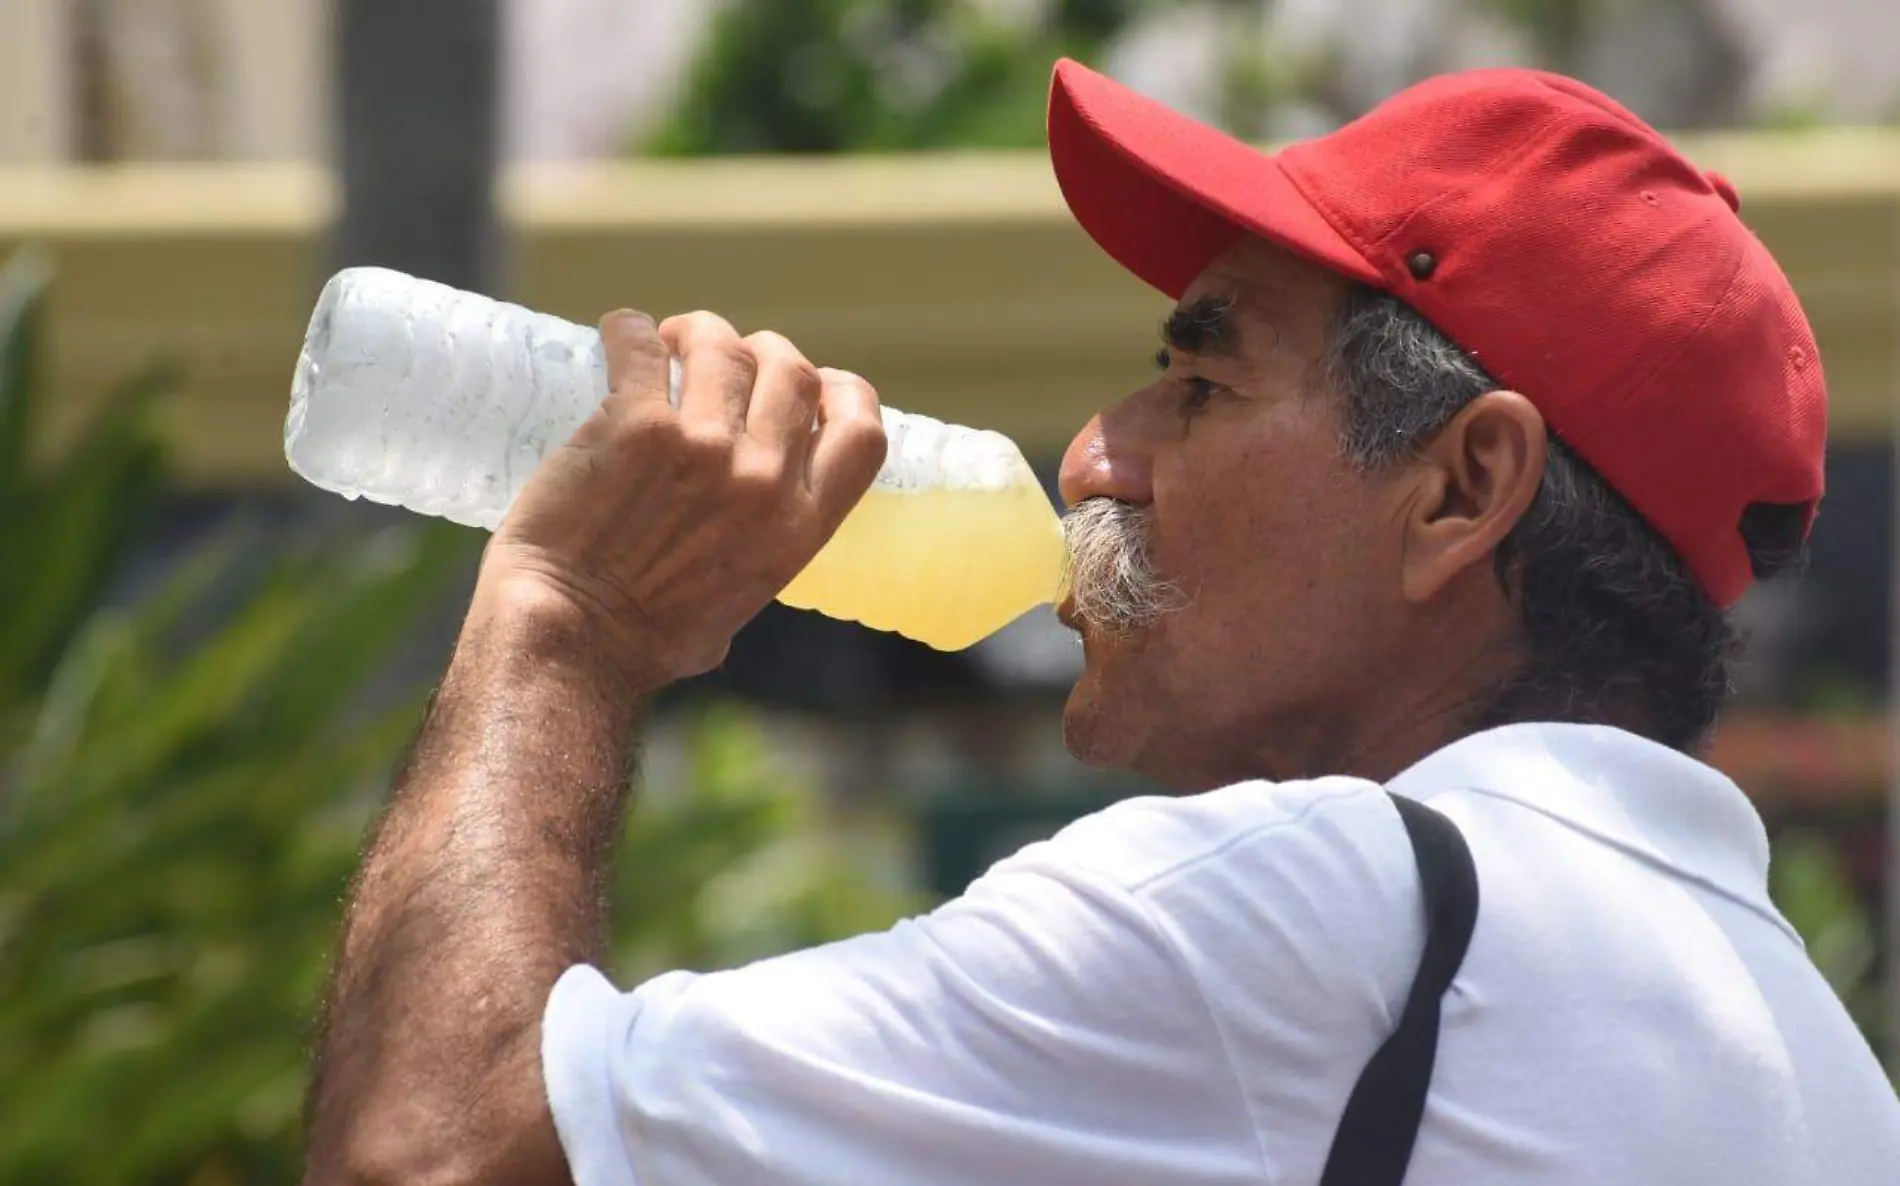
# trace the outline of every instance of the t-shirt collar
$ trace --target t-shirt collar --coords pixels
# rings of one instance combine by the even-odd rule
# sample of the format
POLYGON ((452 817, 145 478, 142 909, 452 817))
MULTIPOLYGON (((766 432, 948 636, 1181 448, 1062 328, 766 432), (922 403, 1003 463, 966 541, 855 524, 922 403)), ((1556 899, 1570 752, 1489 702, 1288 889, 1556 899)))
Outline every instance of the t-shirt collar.
POLYGON ((1729 778, 1700 761, 1634 734, 1610 727, 1559 723, 1532 723, 1500 727, 1465 737, 1431 754, 1391 780, 1389 790, 1422 802, 1453 791, 1474 791, 1513 802, 1556 819, 1609 844, 1698 880, 1770 919, 1800 941, 1767 896, 1769 849, 1765 829, 1751 802, 1729 778))

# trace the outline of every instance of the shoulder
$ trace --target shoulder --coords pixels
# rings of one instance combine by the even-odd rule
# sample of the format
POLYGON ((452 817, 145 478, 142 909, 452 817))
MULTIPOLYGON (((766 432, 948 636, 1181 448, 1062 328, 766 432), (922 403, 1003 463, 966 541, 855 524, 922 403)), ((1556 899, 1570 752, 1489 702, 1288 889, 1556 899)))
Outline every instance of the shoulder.
POLYGON ((1326 1029, 1342 1024, 1371 1033, 1395 1016, 1423 945, 1423 906, 1410 842, 1396 809, 1380 785, 1348 777, 1284 783, 1249 782, 1186 798, 1134 798, 1094 814, 999 864, 991 875, 1005 881, 1015 873, 1106 887, 1172 948, 1217 1010, 1229 1004, 1249 1012, 1264 1006, 1326 1029))
POLYGON ((1222 864, 1247 865, 1266 853, 1281 861, 1303 854, 1317 859, 1391 848, 1395 838, 1402 850, 1406 842, 1385 792, 1378 784, 1359 779, 1336 777, 1292 782, 1251 781, 1192 796, 1146 796, 1125 800, 1077 821, 1046 841, 1029 846, 997 865, 995 872, 1063 869, 1103 879, 1138 894, 1203 874, 1222 864))

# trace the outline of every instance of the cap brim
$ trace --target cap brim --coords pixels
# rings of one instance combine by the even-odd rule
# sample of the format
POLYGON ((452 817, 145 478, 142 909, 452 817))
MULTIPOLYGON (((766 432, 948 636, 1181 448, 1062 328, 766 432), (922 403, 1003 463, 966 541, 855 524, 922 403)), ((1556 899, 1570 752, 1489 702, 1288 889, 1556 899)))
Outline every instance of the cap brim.
POLYGON ((1114 260, 1152 286, 1177 299, 1199 273, 1243 234, 1256 234, 1328 268, 1367 283, 1379 283, 1380 275, 1302 193, 1274 157, 1174 111, 1066 58, 1055 66, 1049 103, 1048 132, 1052 165, 1065 200, 1080 225, 1114 260))

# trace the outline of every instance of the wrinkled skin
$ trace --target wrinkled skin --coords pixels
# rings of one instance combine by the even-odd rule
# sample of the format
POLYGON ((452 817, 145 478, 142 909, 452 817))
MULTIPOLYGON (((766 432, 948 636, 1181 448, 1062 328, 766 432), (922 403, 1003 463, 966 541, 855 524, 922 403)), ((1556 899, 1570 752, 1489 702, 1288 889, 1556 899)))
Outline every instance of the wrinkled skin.
MULTIPOLYGON (((1544 425, 1526 399, 1505 391, 1482 396, 1408 460, 1375 472, 1361 471, 1340 452, 1340 401, 1326 388, 1321 366, 1328 319, 1346 294, 1346 281, 1260 240, 1244 240, 1211 264, 1183 295, 1179 307, 1205 325, 1208 301, 1227 306, 1227 326, 1214 341, 1177 341, 1155 381, 1102 411, 1073 440, 1062 465, 1060 491, 1068 504, 1107 497, 1145 508, 1154 578, 1177 587, 1181 605, 1131 630, 1088 617, 1085 597, 1064 603, 1064 617, 1082 633, 1087 665, 1066 706, 1065 737, 1074 754, 1095 766, 1130 768, 1182 793, 1247 779, 1349 774, 1386 778, 1455 736, 1513 661, 1513 614, 1492 572, 1491 553, 1534 496, 1544 462, 1544 425)), ((1079 562, 1074 583, 1083 588, 1096 575, 1079 562)))

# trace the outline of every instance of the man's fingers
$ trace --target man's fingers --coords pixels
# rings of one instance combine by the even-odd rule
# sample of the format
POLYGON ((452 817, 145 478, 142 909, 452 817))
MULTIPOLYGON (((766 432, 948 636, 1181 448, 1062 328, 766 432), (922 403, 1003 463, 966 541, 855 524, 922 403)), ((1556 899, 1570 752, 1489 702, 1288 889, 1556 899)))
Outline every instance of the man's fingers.
POLYGON ((669 386, 669 352, 652 317, 634 310, 624 309, 604 315, 599 324, 608 377, 608 393, 627 403, 667 402, 669 386))
POLYGON ((743 430, 758 366, 751 349, 726 319, 704 311, 669 318, 658 326, 659 337, 680 361, 681 378, 679 407, 683 420, 722 425, 735 436, 743 430))
POLYGON ((823 382, 818 411, 819 427, 813 449, 809 481, 828 530, 833 530, 862 497, 884 462, 887 444, 875 390, 861 376, 825 367, 819 372, 823 382))
POLYGON ((787 338, 767 330, 745 338, 756 362, 757 374, 746 419, 747 433, 787 457, 789 473, 803 474, 824 381, 819 371, 787 338))

